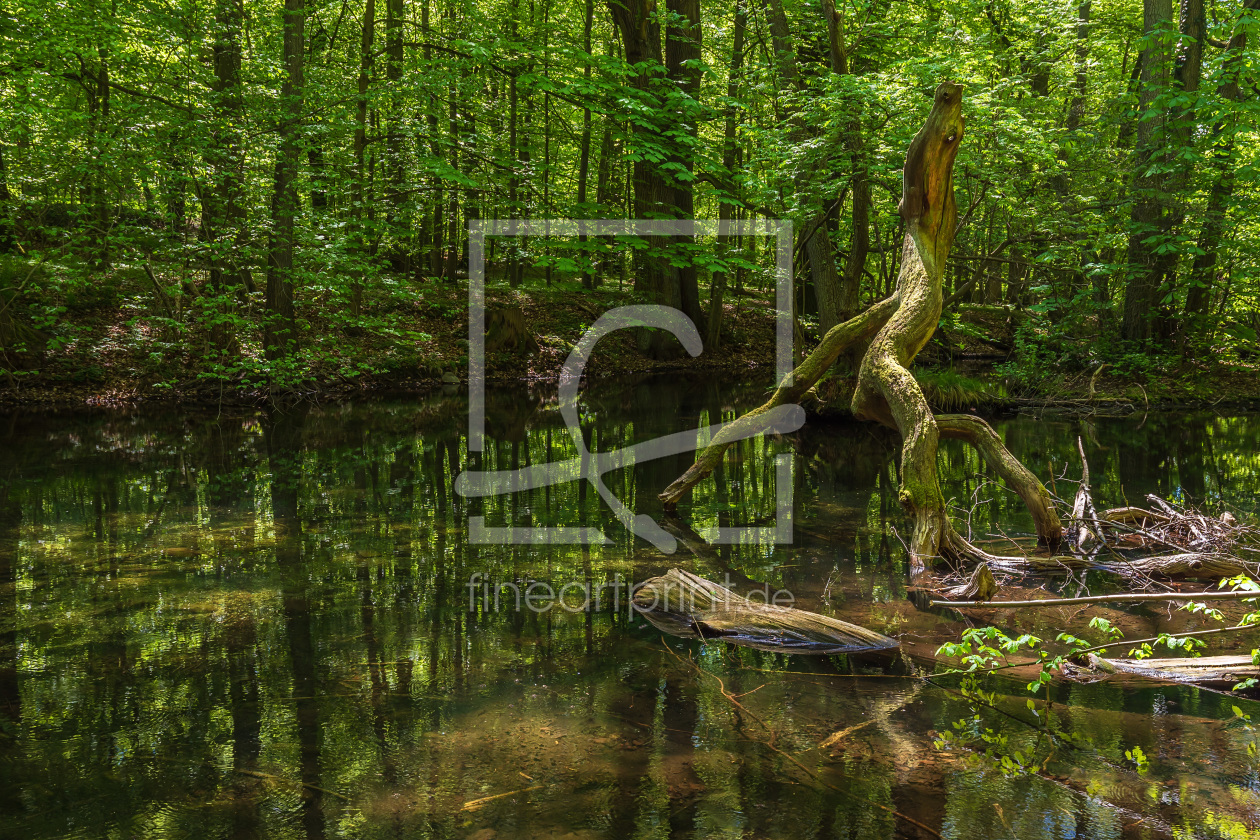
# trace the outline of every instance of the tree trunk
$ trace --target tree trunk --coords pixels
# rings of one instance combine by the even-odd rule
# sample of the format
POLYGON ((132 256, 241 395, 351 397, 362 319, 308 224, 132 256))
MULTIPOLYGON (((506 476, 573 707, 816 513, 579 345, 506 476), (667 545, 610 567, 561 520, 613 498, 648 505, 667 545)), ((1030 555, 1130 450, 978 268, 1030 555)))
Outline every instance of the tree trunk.
MULTIPOLYGON (((844 145, 850 156, 852 216, 851 221, 852 227, 849 250, 840 284, 837 302, 838 317, 835 322, 820 321, 820 327, 825 331, 835 323, 847 320, 857 313, 860 303, 861 284, 870 247, 869 233, 871 198, 870 180, 865 161, 865 148, 862 131, 861 110, 859 106, 846 125, 844 145)), ((831 69, 836 75, 849 75, 849 46, 845 41, 840 14, 836 10, 833 0, 823 0, 822 6, 828 28, 831 69)))
POLYGON ((325 160, 322 147, 312 144, 307 151, 307 160, 310 173, 309 178, 311 186, 310 193, 310 202, 312 211, 322 211, 328 208, 328 198, 326 189, 327 183, 325 160))
MULTIPOLYGON (((1194 341, 1209 331, 1208 308, 1211 299, 1220 247, 1224 236, 1226 218, 1232 202, 1236 176, 1235 147, 1238 119, 1230 113, 1213 127, 1211 170, 1212 181, 1197 242, 1196 255, 1190 271, 1181 336, 1182 349, 1185 353, 1194 341)), ((1236 106, 1244 100, 1240 83, 1247 43, 1247 29, 1240 19, 1228 44, 1222 68, 1224 81, 1217 91, 1221 99, 1236 106)), ((1260 0, 1247 0, 1245 13, 1260 9, 1260 0)))
POLYGON ((852 400, 852 410, 859 419, 874 420, 898 430, 903 439, 900 502, 914 523, 909 552, 918 559, 936 555, 951 529, 938 479, 936 453, 939 436, 937 424, 918 385, 907 367, 934 332, 942 306, 941 282, 957 219, 952 186, 952 168, 962 134, 960 85, 942 84, 938 89, 932 113, 910 146, 903 175, 903 196, 898 209, 906 225, 899 285, 901 302, 897 312, 877 334, 861 364, 858 385, 852 400))
POLYGON ((8 185, 3 141, 0 141, 0 254, 9 252, 14 248, 15 242, 13 227, 13 217, 10 205, 11 195, 8 185))
MULTIPOLYGON (((742 69, 747 16, 743 0, 736 0, 732 35, 733 43, 728 73, 726 116, 724 127, 722 154, 723 176, 729 184, 728 190, 735 188, 734 177, 738 147, 736 132, 738 120, 738 115, 735 103, 739 90, 740 73, 742 69)), ((711 275, 708 320, 705 332, 705 347, 710 353, 719 350, 723 311, 723 295, 730 269, 724 267, 713 271, 711 275)), ((736 255, 738 248, 738 237, 733 235, 720 242, 720 255, 728 259, 736 255)), ((738 207, 724 196, 724 200, 720 202, 718 216, 720 220, 733 220, 738 207)))
POLYGON ((215 11, 215 37, 213 55, 215 75, 214 110, 216 120, 206 161, 211 182, 203 200, 203 235, 210 250, 210 288, 216 291, 232 286, 251 287, 253 282, 241 260, 246 237, 244 198, 245 153, 239 128, 243 109, 241 33, 244 15, 241 0, 218 0, 215 11))
POLYGON ((304 0, 285 0, 283 20, 283 43, 285 74, 281 92, 280 112, 282 116, 279 128, 280 145, 275 165, 274 188, 271 207, 272 227, 268 255, 268 271, 266 297, 267 317, 264 332, 265 356, 270 361, 290 355, 296 347, 296 326, 294 314, 294 286, 295 216, 298 208, 297 173, 300 146, 299 125, 302 113, 305 10, 304 0))
MULTIPOLYGON (((609 117, 602 117, 601 122, 601 137, 599 157, 596 169, 596 185, 595 200, 599 216, 612 215, 622 216, 621 204, 615 177, 621 168, 617 165, 618 157, 613 124, 609 117)), ((611 267, 611 261, 608 256, 612 249, 613 237, 602 237, 605 244, 597 258, 593 260, 594 275, 593 286, 597 287, 602 284, 601 275, 611 267)), ((624 253, 620 258, 624 260, 624 253)), ((613 52, 610 47, 609 54, 613 52)))
MULTIPOLYGON (((429 249, 427 260, 429 275, 435 277, 441 277, 444 266, 444 192, 442 179, 434 174, 431 179, 433 192, 432 215, 426 222, 429 228, 429 249)), ((435 159, 440 159, 444 156, 439 139, 437 109, 431 104, 426 110, 430 151, 435 159)), ((426 66, 431 67, 432 51, 428 42, 432 35, 430 27, 430 0, 421 0, 421 31, 426 33, 424 52, 426 66)), ((515 36, 515 11, 517 7, 513 4, 512 31, 515 36)))
MULTIPOLYGON (((806 205, 811 208, 808 212, 808 222, 799 229, 801 237, 808 236, 804 249, 810 268, 810 277, 818 300, 820 328, 824 334, 841 321, 842 307, 841 279, 836 266, 834 249, 825 224, 830 211, 823 200, 810 196, 806 205)), ((766 10, 780 83, 786 87, 800 88, 801 84, 800 74, 792 44, 792 38, 782 0, 767 0, 766 10)), ((796 145, 804 140, 806 129, 798 114, 791 119, 790 140, 796 145)), ((796 181, 796 189, 802 193, 809 189, 807 176, 802 174, 796 181)))
POLYGON ((110 114, 110 91, 108 57, 106 47, 98 47, 99 64, 90 82, 92 89, 89 98, 89 146, 93 159, 93 166, 88 185, 89 203, 92 215, 90 264, 94 270, 108 270, 111 264, 110 241, 111 215, 107 192, 107 164, 103 158, 109 142, 106 128, 110 114))
MULTIPOLYGON (((448 283, 454 283, 460 259, 459 210, 459 190, 453 189, 448 192, 449 200, 447 215, 447 228, 445 258, 442 274, 448 283)), ((459 117, 457 106, 459 99, 458 83, 453 83, 449 90, 449 101, 448 118, 449 132, 448 136, 449 148, 448 159, 451 166, 458 169, 460 162, 460 136, 459 117)))
MULTIPOLYGON (((1068 105, 1065 127, 1067 134, 1072 140, 1061 148, 1058 157, 1064 165, 1064 171, 1052 177, 1050 183, 1062 202, 1068 207, 1071 199, 1070 182, 1067 172, 1071 165, 1070 150, 1080 145, 1079 133, 1085 110, 1089 74, 1088 70, 1091 0, 1085 0, 1078 6, 1074 63, 1075 76, 1072 95, 1068 105)), ((1067 270, 1070 289, 1065 299, 1073 299, 1078 291, 1088 283, 1083 267, 1091 261, 1087 250, 1082 247, 1078 264, 1067 270)), ((1083 238, 1079 231, 1072 231, 1077 238, 1083 238)), ((1103 309, 1099 309, 1099 317, 1104 318, 1103 309)))
MULTIPOLYGON (((577 214, 584 218, 590 215, 586 207, 590 162, 590 150, 592 130, 592 113, 590 107, 584 107, 583 116, 577 189, 577 214)), ((591 79, 591 35, 593 22, 594 4, 593 0, 585 0, 584 33, 583 48, 586 55, 583 77, 588 86, 591 79)), ((589 259, 586 246, 588 236, 584 233, 579 235, 579 252, 583 261, 581 280, 584 288, 594 289, 594 275, 587 260, 589 259)))
MULTIPOLYGON (((469 246, 468 225, 472 220, 481 218, 480 202, 481 198, 481 191, 468 186, 463 192, 463 212, 465 223, 464 234, 461 239, 460 265, 469 268, 469 246)), ((462 120, 461 130, 469 139, 469 145, 475 148, 478 144, 478 130, 473 109, 468 103, 464 103, 464 108, 461 112, 462 120)))
MULTIPOLYGON (((651 67, 664 67, 660 26, 654 0, 609 0, 608 9, 621 36, 625 62, 636 69, 632 84, 649 98, 660 103, 660 82, 653 77, 651 67)), ((669 246, 658 246, 634 252, 635 267, 634 288, 637 295, 652 302, 682 310, 684 303, 680 274, 677 267, 671 264, 669 246)), ((676 195, 670 181, 657 165, 639 154, 632 167, 633 199, 633 217, 637 219, 673 218, 677 216, 676 195)), ((640 350, 655 358, 671 358, 681 351, 673 337, 663 331, 643 330, 639 337, 640 350)), ((670 143, 665 133, 669 128, 667 110, 662 106, 656 109, 658 122, 651 126, 636 126, 636 133, 660 144, 670 143)), ((670 41, 674 50, 683 48, 675 38, 670 41)))
MULTIPOLYGON (((551 202, 551 95, 549 90, 544 90, 543 99, 543 164, 541 173, 542 187, 542 215, 546 218, 552 218, 551 202)), ((543 78, 549 77, 550 69, 550 2, 543 0, 543 61, 542 74, 543 78)), ((550 237, 544 237, 541 244, 544 261, 545 285, 550 286, 553 280, 553 267, 551 262, 550 237)))
POLYGON ((1170 305, 1166 302, 1168 295, 1175 294, 1178 269, 1182 248, 1177 234, 1184 223, 1190 198, 1191 159, 1198 131, 1197 95, 1201 77, 1203 42, 1207 33, 1203 0, 1180 0, 1180 35, 1177 44, 1172 75, 1174 100, 1167 108, 1166 122, 1168 134, 1164 141, 1163 155, 1168 171, 1163 189, 1162 201, 1164 205, 1161 229, 1168 242, 1160 253, 1156 254, 1156 275, 1164 279, 1152 329, 1153 335, 1163 341, 1171 339, 1177 331, 1170 305))
MULTIPOLYGON (((518 142, 519 101, 517 79, 517 72, 513 68, 509 81, 509 156, 512 162, 512 167, 508 180, 508 189, 509 215, 513 218, 520 217, 519 192, 520 188, 519 179, 520 168, 518 142)), ((521 271, 518 242, 514 240, 505 243, 508 252, 507 269, 509 285, 513 288, 518 287, 521 281, 521 271)), ((513 14, 516 8, 514 3, 513 14)))
MULTIPOLYGON (((314 140, 313 136, 306 136, 304 144, 308 168, 310 189, 309 197, 311 210, 315 213, 321 213, 329 208, 328 187, 329 182, 323 147, 314 140)), ((321 53, 328 49, 330 45, 326 32, 317 24, 317 30, 307 43, 309 54, 307 63, 317 67, 322 61, 321 53)))
POLYGON ((975 552, 951 528, 937 474, 937 446, 941 431, 964 438, 1020 493, 1034 515, 1041 540, 1057 544, 1062 531, 1044 488, 1005 449, 983 421, 956 415, 936 421, 908 366, 933 333, 940 316, 942 301, 941 281, 958 220, 952 185, 952 167, 963 133, 960 85, 945 83, 938 88, 932 113, 909 147, 903 177, 903 196, 898 210, 906 225, 899 289, 900 307, 875 337, 862 360, 852 406, 855 416, 897 429, 903 439, 899 500, 914 524, 909 543, 910 554, 919 561, 944 553, 957 556, 975 552))
POLYGON ((1078 19, 1076 31, 1076 45, 1074 65, 1075 73, 1073 95, 1069 105, 1066 126, 1069 133, 1077 131, 1083 120, 1089 76, 1088 62, 1089 50, 1090 20, 1092 8, 1092 0, 1085 0, 1078 6, 1078 19))
POLYGON ((1145 117, 1169 83, 1169 50, 1158 34, 1167 27, 1172 15, 1171 0, 1144 0, 1144 29, 1146 44, 1141 56, 1141 79, 1131 191, 1134 199, 1131 214, 1127 264, 1128 272, 1121 334, 1124 339, 1145 345, 1152 339, 1156 304, 1165 281, 1164 271, 1166 264, 1156 253, 1158 241, 1166 231, 1166 175, 1162 172, 1150 172, 1165 138, 1166 114, 1149 119, 1145 117))
MULTIPOLYGON (((375 25, 375 0, 366 0, 362 22, 360 59, 357 83, 357 100, 354 145, 355 172, 351 202, 355 246, 360 253, 360 259, 367 260, 370 249, 366 217, 366 195, 367 173, 366 163, 368 100, 368 90, 374 61, 373 52, 375 25)), ((351 314, 357 318, 362 312, 363 285, 363 274, 356 269, 351 280, 351 314)))
MULTIPOLYGON (((693 142, 697 135, 699 116, 698 102, 702 78, 700 0, 666 0, 672 23, 667 27, 665 53, 667 72, 679 92, 686 94, 687 98, 683 113, 679 114, 693 142)), ((690 248, 695 244, 695 236, 677 238, 682 250, 675 255, 681 264, 676 270, 681 304, 679 308, 697 325, 705 324, 699 298, 697 269, 690 248)), ((672 161, 688 173, 688 177, 670 177, 673 207, 677 216, 684 219, 694 219, 693 169, 694 163, 691 143, 675 144, 678 150, 672 161)))
POLYGON ((386 220, 391 237, 397 237, 392 246, 393 250, 401 252, 402 260, 401 270, 405 275, 411 272, 412 238, 407 220, 403 218, 404 166, 402 147, 402 109, 401 86, 403 66, 403 20, 405 15, 404 0, 386 0, 385 38, 386 42, 386 77, 390 93, 389 113, 387 118, 385 176, 386 220))

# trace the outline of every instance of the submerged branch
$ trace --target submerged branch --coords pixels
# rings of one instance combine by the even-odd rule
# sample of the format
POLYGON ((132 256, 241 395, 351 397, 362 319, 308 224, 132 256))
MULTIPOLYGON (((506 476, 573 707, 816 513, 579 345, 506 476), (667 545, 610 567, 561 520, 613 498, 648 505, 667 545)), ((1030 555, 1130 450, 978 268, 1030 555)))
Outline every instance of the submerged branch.
MULTIPOLYGON (((635 610, 660 629, 675 636, 705 640, 717 639, 726 642, 775 652, 825 654, 891 649, 900 646, 896 640, 874 631, 827 616, 791 607, 751 600, 692 573, 675 568, 644 583, 633 595, 635 610)), ((773 600, 767 591, 766 600, 773 600)))
POLYGON ((817 773, 805 765, 797 758, 776 745, 777 733, 773 728, 739 701, 740 696, 728 691, 723 680, 716 674, 701 668, 692 658, 683 658, 665 644, 666 651, 681 664, 688 665, 697 677, 708 676, 717 681, 722 697, 736 709, 756 722, 768 734, 768 741, 755 738, 742 729, 738 731, 749 740, 761 744, 796 767, 816 783, 843 796, 868 805, 916 827, 934 837, 941 838, 942 834, 923 823, 893 808, 857 795, 850 791, 832 785, 821 779, 817 773))

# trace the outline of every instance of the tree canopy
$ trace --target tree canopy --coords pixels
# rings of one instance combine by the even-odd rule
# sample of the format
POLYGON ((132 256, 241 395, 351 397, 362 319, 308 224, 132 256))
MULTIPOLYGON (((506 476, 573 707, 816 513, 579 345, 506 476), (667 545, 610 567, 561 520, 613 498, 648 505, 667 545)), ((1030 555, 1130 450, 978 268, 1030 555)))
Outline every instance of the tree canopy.
MULTIPOLYGON (((10 354, 38 341, 75 347, 74 302, 106 294, 159 367, 191 353, 210 378, 300 379, 346 330, 389 331, 423 351, 424 335, 402 335, 397 310, 467 271, 469 223, 480 218, 719 218, 792 220, 797 236, 799 316, 824 331, 889 293, 899 270, 901 161, 940 81, 964 85, 968 139, 956 163, 959 229, 944 281, 947 300, 1023 308, 1035 316, 1018 345, 1025 376, 1043 363, 1085 370, 1106 362, 1135 371, 1174 358, 1210 358, 1249 350, 1256 338, 1258 101, 1256 0, 1159 0, 1065 3, 740 0, 732 6, 683 0, 565 4, 542 0, 408 0, 151 2, 12 0, 0 14, 0 301, 0 334, 10 354)), ((720 341, 723 299, 760 284, 755 239, 646 242, 538 238, 490 243, 489 276, 512 287, 632 281, 635 297, 678 305, 720 341)))

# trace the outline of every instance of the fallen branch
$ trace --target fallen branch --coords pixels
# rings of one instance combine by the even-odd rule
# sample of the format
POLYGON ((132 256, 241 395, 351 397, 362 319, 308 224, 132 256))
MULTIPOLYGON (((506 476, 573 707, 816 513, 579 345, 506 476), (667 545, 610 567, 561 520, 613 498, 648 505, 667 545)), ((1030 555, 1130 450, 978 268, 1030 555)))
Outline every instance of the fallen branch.
POLYGON ((1244 574, 1255 577, 1260 574, 1260 564, 1246 562, 1230 556, 1198 553, 1185 553, 1171 555, 1105 562, 1098 561, 1092 558, 1070 555, 1057 555, 1049 557, 1017 557, 1003 556, 990 558, 988 562, 1002 572, 1043 572, 1081 569, 1105 571, 1123 576, 1136 575, 1143 577, 1181 577, 1213 580, 1244 574))
POLYGON ((1129 640, 1120 640, 1101 644, 1078 651, 1073 652, 1073 656, 1078 657, 1104 651, 1109 648, 1120 647, 1128 647, 1145 644, 1152 644, 1171 639, 1181 639, 1198 637, 1245 630, 1260 626, 1256 624, 1244 624, 1227 627, 1221 627, 1195 631, 1129 640))
POLYGON ((1260 592, 1245 590, 1235 590, 1227 592, 1209 592, 1187 593, 1182 592, 1160 593, 1116 594, 1073 598, 1041 599, 1018 601, 931 601, 930 606, 1000 608, 1018 606, 1053 606, 1098 603, 1134 603, 1143 602, 1229 600, 1260 599, 1260 592))
POLYGON ((462 811, 472 811, 484 806, 494 801, 543 788, 545 785, 536 785, 516 790, 489 796, 465 802, 460 809, 462 811))
POLYGON ((1146 527, 1146 521, 1159 522, 1167 522, 1170 518, 1163 514, 1132 506, 1105 510, 1101 515, 1104 525, 1119 524, 1129 524, 1135 522, 1140 522, 1142 527, 1146 527))

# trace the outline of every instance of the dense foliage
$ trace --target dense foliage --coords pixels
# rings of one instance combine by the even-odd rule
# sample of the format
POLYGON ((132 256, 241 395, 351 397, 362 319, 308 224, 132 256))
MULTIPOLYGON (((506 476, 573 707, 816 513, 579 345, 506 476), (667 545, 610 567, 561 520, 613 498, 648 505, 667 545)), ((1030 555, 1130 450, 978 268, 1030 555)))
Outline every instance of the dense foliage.
MULTIPOLYGON (((1107 361, 1132 371, 1166 358, 1212 359, 1254 344, 1260 272, 1257 255, 1257 0, 1172 1, 889 3, 882 0, 739 0, 734 5, 682 0, 567 4, 541 0, 409 0, 145 2, 134 0, 9 0, 0 13, 0 344, 10 379, 49 353, 69 354, 86 371, 107 341, 142 349, 138 378, 170 379, 177 367, 219 380, 293 382, 317 367, 345 364, 339 343, 366 330, 422 353, 429 336, 412 323, 433 285, 466 276, 470 221, 514 217, 790 219, 796 226, 800 315, 826 329, 892 289, 899 263, 901 162, 938 81, 965 83, 968 127, 955 175, 961 224, 946 283, 951 300, 1028 309, 1017 350, 1024 371, 1045 363, 1081 369, 1107 361), (105 313, 109 329, 84 325, 84 312, 105 313)), ((677 304, 720 341, 725 300, 768 287, 766 240, 647 242, 540 238, 487 240, 491 280, 517 288, 632 281, 636 297, 677 304)))

